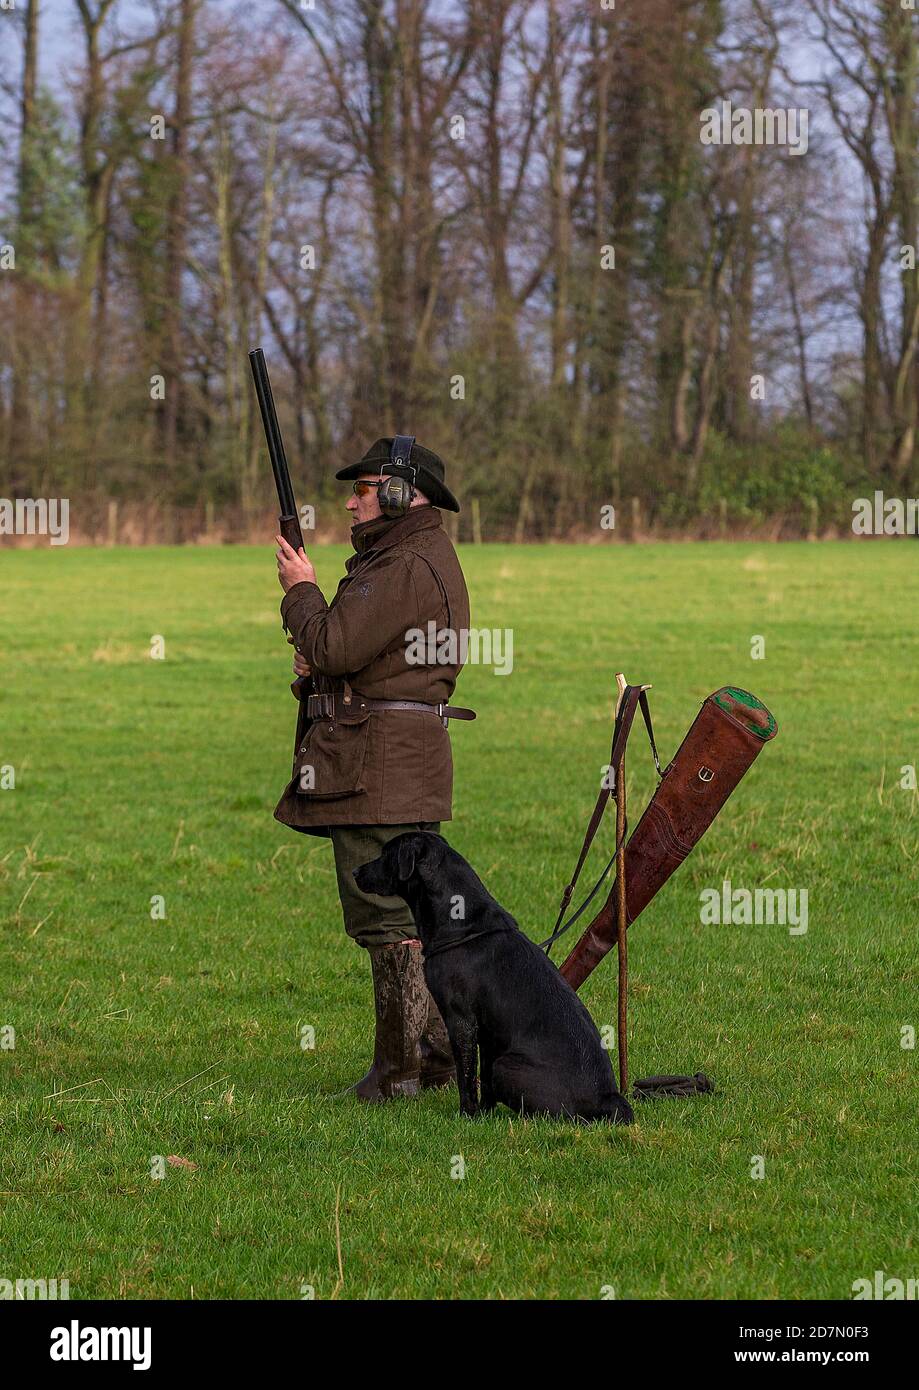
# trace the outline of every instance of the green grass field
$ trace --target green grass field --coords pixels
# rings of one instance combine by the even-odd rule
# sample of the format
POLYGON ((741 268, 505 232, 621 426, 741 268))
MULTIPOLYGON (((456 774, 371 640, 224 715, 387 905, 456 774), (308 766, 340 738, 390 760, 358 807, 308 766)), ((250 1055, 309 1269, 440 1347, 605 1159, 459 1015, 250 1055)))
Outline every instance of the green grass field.
MULTIPOLYGON (((719 1086, 716 1096, 644 1106, 630 1131, 521 1121, 506 1111, 472 1123, 459 1120, 455 1090, 373 1109, 340 1094, 366 1068, 372 1034, 368 961, 343 935, 329 843, 285 832, 270 816, 289 769, 294 717, 272 548, 8 552, 0 554, 0 766, 14 767, 16 788, 0 791, 0 1264, 0 1278, 69 1278, 71 1298, 303 1298, 491 1298, 726 1298, 851 1297, 852 1281, 880 1269, 901 1278, 919 1275, 916 1205, 917 1052, 901 1047, 901 1029, 918 1024, 916 955, 917 793, 900 787, 902 766, 919 763, 919 577, 913 545, 883 544, 464 547, 475 626, 514 630, 513 674, 467 669, 456 696, 480 712, 476 725, 452 725, 456 772, 455 820, 446 833, 534 939, 547 935, 608 755, 614 670, 650 682, 659 749, 668 760, 706 693, 727 682, 753 689, 775 712, 781 728, 699 848, 632 929, 630 1050, 633 1073, 706 1070, 719 1086), (699 893, 727 878, 736 886, 808 889, 809 931, 797 937, 781 926, 701 925, 699 893), (196 1164, 150 1174, 158 1154, 196 1164), (150 659, 152 636, 165 639, 165 660, 150 659), (300 1048, 302 1026, 315 1028, 315 1050, 300 1048), (765 637, 765 660, 750 659, 755 635, 765 637), (151 919, 153 896, 165 899, 165 919, 151 919)), ((640 727, 631 742, 629 787, 633 824, 655 781, 640 727)), ((610 956, 583 991, 598 1025, 615 1018, 615 959, 610 956)), ((314 552, 321 584, 332 593, 346 553, 339 547, 314 552)), ((583 878, 610 854, 611 820, 583 878)))

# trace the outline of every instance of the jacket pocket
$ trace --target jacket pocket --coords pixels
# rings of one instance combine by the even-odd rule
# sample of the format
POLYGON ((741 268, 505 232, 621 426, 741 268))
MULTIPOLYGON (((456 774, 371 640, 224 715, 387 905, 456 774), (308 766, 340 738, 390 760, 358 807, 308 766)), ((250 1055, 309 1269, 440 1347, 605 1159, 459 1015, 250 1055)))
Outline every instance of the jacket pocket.
POLYGON ((314 800, 331 799, 355 795, 365 790, 363 778, 371 716, 368 710, 363 714, 332 720, 315 720, 310 726, 295 756, 292 779, 289 790, 314 800))

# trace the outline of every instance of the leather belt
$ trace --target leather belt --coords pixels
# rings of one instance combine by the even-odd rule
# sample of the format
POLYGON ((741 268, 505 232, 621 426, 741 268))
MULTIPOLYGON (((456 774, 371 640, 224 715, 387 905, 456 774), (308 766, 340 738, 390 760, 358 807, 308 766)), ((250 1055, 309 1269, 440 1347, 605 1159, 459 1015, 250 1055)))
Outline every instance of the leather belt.
POLYGON ((467 708, 452 706, 445 702, 431 703, 403 700, 390 700, 374 699, 358 696, 355 692, 350 699, 341 694, 315 694, 307 697, 307 718, 312 719, 333 719, 354 716, 363 711, 372 711, 392 709, 423 712, 437 715, 446 727, 449 719, 474 720, 477 713, 467 708))

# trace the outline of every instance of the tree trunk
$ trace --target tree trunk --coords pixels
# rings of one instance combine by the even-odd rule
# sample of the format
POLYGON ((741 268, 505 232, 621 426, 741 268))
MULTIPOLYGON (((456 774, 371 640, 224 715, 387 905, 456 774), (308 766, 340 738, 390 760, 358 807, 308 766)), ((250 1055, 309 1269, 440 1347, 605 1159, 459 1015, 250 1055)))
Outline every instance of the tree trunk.
POLYGON ((550 194, 553 249, 553 271, 551 279, 551 376, 553 389, 560 393, 565 385, 568 349, 568 314, 571 234, 570 219, 565 172, 565 148, 563 124, 561 76, 561 54, 562 42, 556 0, 549 0, 548 27, 548 123, 550 171, 550 194))
MULTIPOLYGON (((919 86, 919 52, 911 15, 898 7, 885 10, 882 23, 888 52, 889 67, 885 82, 885 109, 894 165, 892 201, 900 245, 915 247, 917 243, 917 198, 919 194, 919 126, 916 112, 917 90, 919 86)), ((916 369, 917 339, 919 335, 919 269, 903 269, 901 273, 901 303, 899 352, 893 375, 893 418, 895 434, 888 460, 888 474, 892 483, 898 487, 908 475, 914 453, 917 404, 916 369)))
POLYGON ((30 318, 31 292, 28 284, 30 244, 33 220, 36 175, 34 170, 35 108, 37 81, 39 26, 39 0, 28 0, 25 18, 25 33, 19 161, 17 185, 18 201, 18 252, 20 257, 14 292, 14 331, 15 351, 13 367, 10 449, 13 493, 25 488, 28 473, 26 461, 31 445, 31 371, 32 363, 30 318))
POLYGON ((756 177, 755 148, 748 146, 744 150, 744 167, 736 221, 736 250, 733 260, 734 270, 729 320, 728 365, 728 423, 731 436, 736 442, 747 442, 751 435, 751 381, 753 366, 752 331, 753 309, 753 294, 757 248, 754 233, 754 212, 756 177))
POLYGON ((595 345, 601 269, 601 247, 605 245, 607 184, 606 169, 609 140, 609 96, 613 46, 607 26, 593 20, 591 24, 591 50, 594 56, 592 72, 594 146, 592 155, 594 212, 593 235, 587 279, 586 301, 576 345, 574 373, 575 400, 572 438, 575 451, 581 453, 586 440, 590 394, 589 390, 592 369, 595 365, 595 345))
POLYGON ((182 327, 182 287, 186 250, 189 171, 188 154, 192 98, 192 69, 197 0, 180 0, 175 102, 172 126, 171 193, 167 210, 165 292, 163 335, 165 354, 161 367, 166 377, 166 392, 158 413, 161 444, 168 461, 175 457, 178 427, 182 406, 183 374, 182 327))

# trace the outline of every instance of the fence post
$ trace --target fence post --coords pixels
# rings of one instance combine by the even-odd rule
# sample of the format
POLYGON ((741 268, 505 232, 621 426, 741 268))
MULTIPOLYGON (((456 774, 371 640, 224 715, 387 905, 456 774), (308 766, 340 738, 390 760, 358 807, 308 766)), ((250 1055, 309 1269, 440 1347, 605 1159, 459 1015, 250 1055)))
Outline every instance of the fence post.
POLYGON ((807 541, 817 541, 818 513, 818 500, 814 497, 809 498, 808 519, 808 524, 807 541))
POLYGON ((641 517, 641 508, 640 499, 636 496, 631 497, 631 539, 635 542, 638 538, 640 533, 641 517))
POLYGON ((477 544, 481 544, 482 540, 480 504, 478 497, 473 497, 471 502, 472 516, 473 542, 477 544))
POLYGON ((118 502, 114 499, 110 499, 108 503, 107 516, 107 545, 111 547, 117 545, 118 521, 118 502))
POLYGON ((727 499, 720 496, 718 505, 719 523, 719 535, 721 539, 724 539, 727 533, 727 499))

